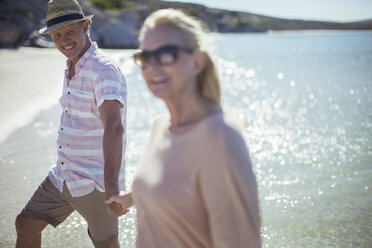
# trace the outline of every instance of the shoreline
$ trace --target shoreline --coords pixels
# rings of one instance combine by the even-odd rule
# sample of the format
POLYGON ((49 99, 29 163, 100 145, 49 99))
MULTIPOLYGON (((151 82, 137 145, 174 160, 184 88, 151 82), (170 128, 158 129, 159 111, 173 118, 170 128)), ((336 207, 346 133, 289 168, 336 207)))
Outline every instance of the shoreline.
MULTIPOLYGON (((40 112, 47 110, 57 104, 62 91, 63 83, 63 75, 66 65, 66 58, 55 48, 21 47, 17 49, 0 49, 0 127, 0 144, 3 144, 14 131, 32 122, 40 112)), ((128 58, 134 50, 122 49, 119 55, 119 49, 101 49, 117 62, 125 74, 132 72, 135 64, 122 57, 128 58)))
POLYGON ((65 66, 65 60, 62 54, 56 49, 38 49, 27 47, 22 47, 18 49, 0 49, 0 74, 1 78, 0 85, 0 97, 1 101, 0 108, 0 145, 6 140, 13 131, 28 124, 43 110, 45 110, 57 103, 61 92, 63 83, 62 79, 65 66))

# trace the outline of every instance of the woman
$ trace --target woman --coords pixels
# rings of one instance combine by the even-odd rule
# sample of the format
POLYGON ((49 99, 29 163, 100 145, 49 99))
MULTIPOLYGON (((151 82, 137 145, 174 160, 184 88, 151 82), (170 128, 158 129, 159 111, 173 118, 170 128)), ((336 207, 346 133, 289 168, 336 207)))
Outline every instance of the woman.
POLYGON ((137 209, 137 247, 260 247, 260 222, 256 180, 252 170, 247 147, 240 133, 231 125, 226 122, 220 104, 220 91, 219 82, 214 64, 203 46, 201 23, 177 10, 158 10, 147 18, 141 30, 139 39, 142 51, 135 54, 135 62, 141 66, 143 76, 151 92, 166 103, 169 113, 162 115, 154 122, 146 149, 138 167, 132 188, 133 192, 109 198, 108 203, 115 201, 121 203, 124 208, 128 208, 134 203, 137 209))

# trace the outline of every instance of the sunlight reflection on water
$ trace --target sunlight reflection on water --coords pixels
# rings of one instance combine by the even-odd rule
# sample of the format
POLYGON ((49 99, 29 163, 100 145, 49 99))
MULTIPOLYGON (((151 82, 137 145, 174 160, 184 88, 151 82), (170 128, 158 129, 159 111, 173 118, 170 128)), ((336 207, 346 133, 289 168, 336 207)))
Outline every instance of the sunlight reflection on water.
MULTIPOLYGON (((314 59, 327 64, 331 58, 325 57, 314 58, 309 55, 309 61, 300 61, 293 60, 284 67, 277 64, 282 62, 283 57, 267 62, 256 63, 253 59, 250 66, 244 66, 250 62, 235 54, 218 55, 215 59, 221 77, 224 107, 241 120, 244 134, 249 145, 259 185, 262 211, 264 247, 317 247, 346 245, 351 246, 366 247, 371 241, 365 221, 361 216, 370 209, 371 198, 365 197, 371 187, 366 172, 371 161, 371 143, 368 139, 371 135, 370 117, 365 115, 371 102, 371 96, 366 93, 371 91, 371 86, 359 81, 352 81, 354 76, 345 81, 350 74, 343 69, 343 63, 332 70, 337 72, 337 78, 326 78, 327 83, 311 81, 301 74, 300 68, 293 72, 292 67, 299 64, 306 73, 314 73, 306 67, 314 66, 314 59), (359 207, 353 207, 354 199, 359 199, 359 207), (346 228, 344 223, 354 223, 346 228)), ((140 157, 144 144, 137 147, 138 140, 145 140, 153 117, 165 110, 164 105, 149 94, 137 68, 128 79, 133 113, 128 112, 128 137, 136 137, 128 148, 128 167, 135 166, 140 157)), ((131 169, 128 175, 130 181, 136 169, 131 169)), ((317 76, 321 77, 324 71, 320 70, 317 76)), ((232 41, 225 38, 226 43, 232 41)))
MULTIPOLYGON (((371 196, 366 197, 371 184, 367 171, 371 163, 371 142, 367 137, 371 137, 370 123, 371 119, 370 110, 371 96, 366 93, 371 91, 371 86, 365 84, 367 80, 371 80, 371 72, 360 72, 360 78, 353 76, 346 72, 342 64, 337 68, 332 68, 340 78, 330 80, 331 75, 325 78, 327 85, 307 79, 298 80, 301 71, 290 74, 292 64, 285 65, 289 67, 272 73, 276 77, 270 77, 264 68, 276 68, 272 65, 258 65, 251 61, 252 67, 243 67, 238 63, 219 58, 218 63, 222 76, 224 101, 242 121, 245 135, 249 144, 260 188, 263 223, 264 247, 318 247, 343 245, 361 247, 367 247, 371 242, 365 220, 365 213, 370 211, 371 196), (352 228, 347 228, 342 225, 349 220, 354 223, 352 228), (360 204, 356 207, 351 207, 357 198, 360 204), (264 73, 258 71, 263 67, 264 73), (246 74, 251 75, 248 80, 246 74)), ((328 63, 329 57, 325 57, 326 62, 319 58, 319 63, 328 63)), ((321 76, 324 70, 320 70, 316 76, 321 76)), ((278 63, 284 59, 279 56, 278 63)), ((303 58, 301 63, 305 63, 303 58)))
MULTIPOLYGON (((259 63, 249 67, 242 65, 243 60, 235 55, 216 56, 215 60, 221 76, 223 99, 223 106, 241 121, 244 135, 249 145, 259 185, 262 211, 264 247, 317 247, 346 245, 351 246, 358 244, 359 248, 369 243, 368 230, 360 218, 369 208, 370 198, 364 198, 371 186, 366 173, 368 161, 371 161, 371 144, 367 137, 371 135, 369 120, 365 115, 372 98, 367 93, 372 89, 363 82, 353 86, 352 82, 328 81, 326 85, 307 80, 287 68, 282 68, 272 72, 264 68, 275 68, 276 63, 271 64, 259 63), (360 201, 359 207, 352 207, 355 197, 360 201), (352 227, 344 227, 347 222, 355 223, 352 227), (350 238, 345 239, 346 233, 350 238)), ((129 139, 127 156, 129 168, 127 176, 129 183, 133 178, 136 164, 140 158, 152 118, 165 110, 164 105, 149 94, 137 68, 132 73, 128 78, 131 100, 128 115, 128 135, 129 139)), ((306 67, 313 63, 301 60, 302 65, 306 67)), ((129 229, 134 227, 125 224, 129 229)), ((133 233, 128 230, 124 233, 133 233)))

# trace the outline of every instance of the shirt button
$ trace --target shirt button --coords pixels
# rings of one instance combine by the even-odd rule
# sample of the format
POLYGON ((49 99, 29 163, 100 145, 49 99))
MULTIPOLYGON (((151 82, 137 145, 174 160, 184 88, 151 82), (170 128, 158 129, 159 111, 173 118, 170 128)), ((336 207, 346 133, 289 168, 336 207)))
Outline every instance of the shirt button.
POLYGON ((61 165, 64 165, 64 162, 61 162, 61 165))
POLYGON ((70 91, 68 91, 68 94, 70 94, 70 91))
POLYGON ((66 113, 69 111, 65 110, 65 114, 66 113))
POLYGON ((62 131, 63 131, 63 128, 59 129, 62 131))
POLYGON ((62 147, 63 146, 59 146, 60 150, 62 147))

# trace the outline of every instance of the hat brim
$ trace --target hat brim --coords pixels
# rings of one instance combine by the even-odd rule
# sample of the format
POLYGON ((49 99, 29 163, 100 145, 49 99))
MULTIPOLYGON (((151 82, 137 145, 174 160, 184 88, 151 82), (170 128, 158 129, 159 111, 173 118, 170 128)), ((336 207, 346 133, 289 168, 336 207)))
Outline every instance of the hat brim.
POLYGON ((39 34, 49 34, 54 31, 56 30, 72 24, 75 23, 80 22, 86 20, 91 20, 94 15, 88 15, 81 19, 70 20, 61 22, 56 24, 49 27, 45 27, 39 30, 39 34))

